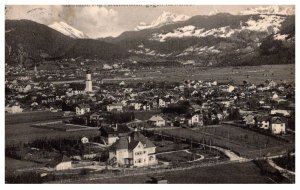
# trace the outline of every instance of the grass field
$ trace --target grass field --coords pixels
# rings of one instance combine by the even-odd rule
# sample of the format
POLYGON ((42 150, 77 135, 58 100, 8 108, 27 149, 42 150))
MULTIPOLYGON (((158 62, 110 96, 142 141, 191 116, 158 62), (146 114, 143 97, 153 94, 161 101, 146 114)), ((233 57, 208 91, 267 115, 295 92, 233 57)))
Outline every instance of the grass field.
POLYGON ((182 138, 191 139, 198 142, 203 142, 203 140, 205 144, 210 144, 226 148, 238 153, 242 156, 253 158, 265 155, 282 153, 288 149, 293 149, 296 145, 277 140, 277 139, 267 136, 251 131, 242 128, 226 125, 220 125, 219 127, 209 128, 205 128, 198 130, 193 130, 180 128, 176 129, 162 131, 163 134, 169 135, 182 138))
POLYGON ((15 124, 22 123, 33 122, 49 120, 61 119, 62 113, 63 112, 54 112, 42 111, 40 112, 27 112, 15 114, 5 114, 5 124, 15 124))
POLYGON ((84 136, 93 137, 99 135, 98 131, 75 131, 69 132, 53 130, 36 128, 31 127, 32 124, 37 124, 41 122, 41 121, 45 122, 56 121, 60 118, 54 114, 53 115, 49 112, 40 112, 36 113, 31 117, 33 121, 29 121, 27 113, 23 114, 18 114, 14 116, 18 118, 14 121, 13 116, 9 116, 6 120, 5 129, 5 142, 6 146, 11 145, 16 145, 20 143, 26 143, 32 141, 36 139, 42 139, 65 138, 80 138, 84 136), (52 118, 56 117, 57 119, 52 118))
POLYGON ((219 82, 227 82, 232 80, 237 84, 242 84, 244 80, 248 81, 249 83, 260 84, 268 79, 272 79, 277 82, 284 80, 288 82, 295 82, 295 64, 290 64, 288 65, 268 65, 254 66, 232 67, 197 67, 193 66, 179 67, 170 67, 162 69, 142 70, 138 70, 136 74, 137 77, 143 77, 147 78, 151 77, 156 81, 175 81, 179 82, 185 80, 216 80, 219 82))
POLYGON ((14 159, 9 157, 5 157, 5 169, 8 170, 12 170, 28 168, 35 167, 39 167, 43 166, 43 164, 39 164, 34 162, 27 161, 14 159))
MULTIPOLYGON (((163 173, 158 175, 165 177, 168 181, 168 183, 174 184, 179 183, 187 184, 191 183, 206 184, 234 183, 242 184, 243 183, 249 184, 252 183, 274 183, 270 179, 262 175, 259 168, 252 162, 240 164, 234 164, 220 165, 208 167, 198 168, 180 171, 163 173)), ((79 181, 76 183, 106 183, 110 184, 119 183, 123 184, 126 183, 130 184, 133 183, 147 183, 152 179, 149 177, 154 177, 156 176, 140 175, 141 176, 113 178, 97 180, 93 181, 79 181)))

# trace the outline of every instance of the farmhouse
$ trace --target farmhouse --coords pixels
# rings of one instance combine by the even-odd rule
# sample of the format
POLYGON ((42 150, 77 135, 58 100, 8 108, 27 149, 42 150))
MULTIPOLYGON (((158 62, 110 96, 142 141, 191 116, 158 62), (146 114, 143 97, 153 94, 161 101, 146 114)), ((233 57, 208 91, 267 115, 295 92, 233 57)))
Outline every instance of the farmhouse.
POLYGON ((109 153, 109 160, 113 160, 114 163, 118 166, 131 166, 142 167, 146 166, 155 165, 157 164, 157 162, 155 154, 156 150, 156 146, 153 143, 140 133, 135 131, 130 134, 130 135, 122 137, 115 142, 110 148, 109 153))

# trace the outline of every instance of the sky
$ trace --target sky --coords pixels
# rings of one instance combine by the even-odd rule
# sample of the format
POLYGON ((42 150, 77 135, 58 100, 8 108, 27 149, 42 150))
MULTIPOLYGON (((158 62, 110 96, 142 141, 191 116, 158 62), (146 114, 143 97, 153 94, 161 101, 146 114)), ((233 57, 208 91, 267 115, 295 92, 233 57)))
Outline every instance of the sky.
POLYGON ((179 14, 183 14, 188 16, 203 15, 207 15, 213 12, 225 12, 233 14, 237 14, 241 11, 245 10, 248 8, 258 7, 253 5, 204 5, 194 6, 148 6, 144 5, 138 6, 118 6, 114 5, 110 6, 63 6, 57 5, 53 6, 43 5, 39 6, 21 5, 12 5, 6 6, 5 13, 6 19, 25 19, 32 20, 39 23, 47 25, 51 24, 55 22, 63 21, 88 35, 90 38, 96 38, 112 36, 114 37, 120 35, 122 32, 132 30, 141 22, 149 24, 160 16, 164 11, 179 14))

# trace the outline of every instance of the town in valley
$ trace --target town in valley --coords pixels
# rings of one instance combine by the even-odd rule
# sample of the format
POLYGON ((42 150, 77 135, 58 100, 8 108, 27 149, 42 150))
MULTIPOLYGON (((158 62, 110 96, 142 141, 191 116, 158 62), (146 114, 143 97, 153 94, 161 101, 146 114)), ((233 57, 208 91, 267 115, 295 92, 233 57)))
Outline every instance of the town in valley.
MULTIPOLYGON (((112 7, 99 6, 93 7, 69 6, 63 7, 60 19, 72 9, 86 17, 86 11, 108 11, 107 15, 121 15, 124 10, 133 9, 158 12, 158 16, 149 24, 142 23, 113 37, 97 37, 95 32, 73 27, 61 21, 53 22, 59 8, 20 6, 6 6, 5 35, 5 183, 197 183, 295 183, 295 19, 294 6, 253 6, 249 8, 232 6, 232 13, 216 12, 190 15, 171 13, 169 6, 147 7, 112 7), (28 16, 24 18, 16 18, 14 9, 22 7, 28 16), (51 15, 51 23, 45 23, 44 15, 51 15)), ((176 10, 185 9, 194 8, 178 6, 176 10)), ((84 28, 90 25, 81 23, 84 28)))

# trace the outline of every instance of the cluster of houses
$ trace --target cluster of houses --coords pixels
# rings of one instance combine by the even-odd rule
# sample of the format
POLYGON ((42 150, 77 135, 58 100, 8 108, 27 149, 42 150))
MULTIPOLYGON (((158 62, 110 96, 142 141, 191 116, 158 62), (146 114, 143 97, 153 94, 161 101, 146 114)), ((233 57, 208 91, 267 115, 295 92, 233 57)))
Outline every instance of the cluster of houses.
POLYGON ((155 147, 147 138, 137 131, 128 130, 129 128, 160 127, 199 127, 206 125, 218 124, 225 121, 233 121, 242 123, 247 126, 269 131, 275 135, 287 133, 287 128, 294 128, 290 124, 294 121, 295 103, 295 85, 282 82, 278 84, 270 79, 259 85, 249 84, 245 81, 240 85, 225 83, 221 84, 216 81, 189 80, 181 82, 150 82, 128 83, 124 81, 111 84, 92 84, 91 74, 88 70, 85 84, 65 84, 55 85, 51 83, 28 83, 29 78, 16 79, 12 81, 6 81, 6 87, 5 112, 13 114, 28 111, 42 110, 55 112, 62 111, 68 116, 73 116, 72 122, 81 122, 79 124, 99 127, 106 144, 110 147, 109 157, 110 163, 122 166, 146 166, 156 164, 155 147), (124 124, 108 120, 114 114, 121 117, 129 117, 124 124), (147 115, 141 118, 137 115, 147 115))

